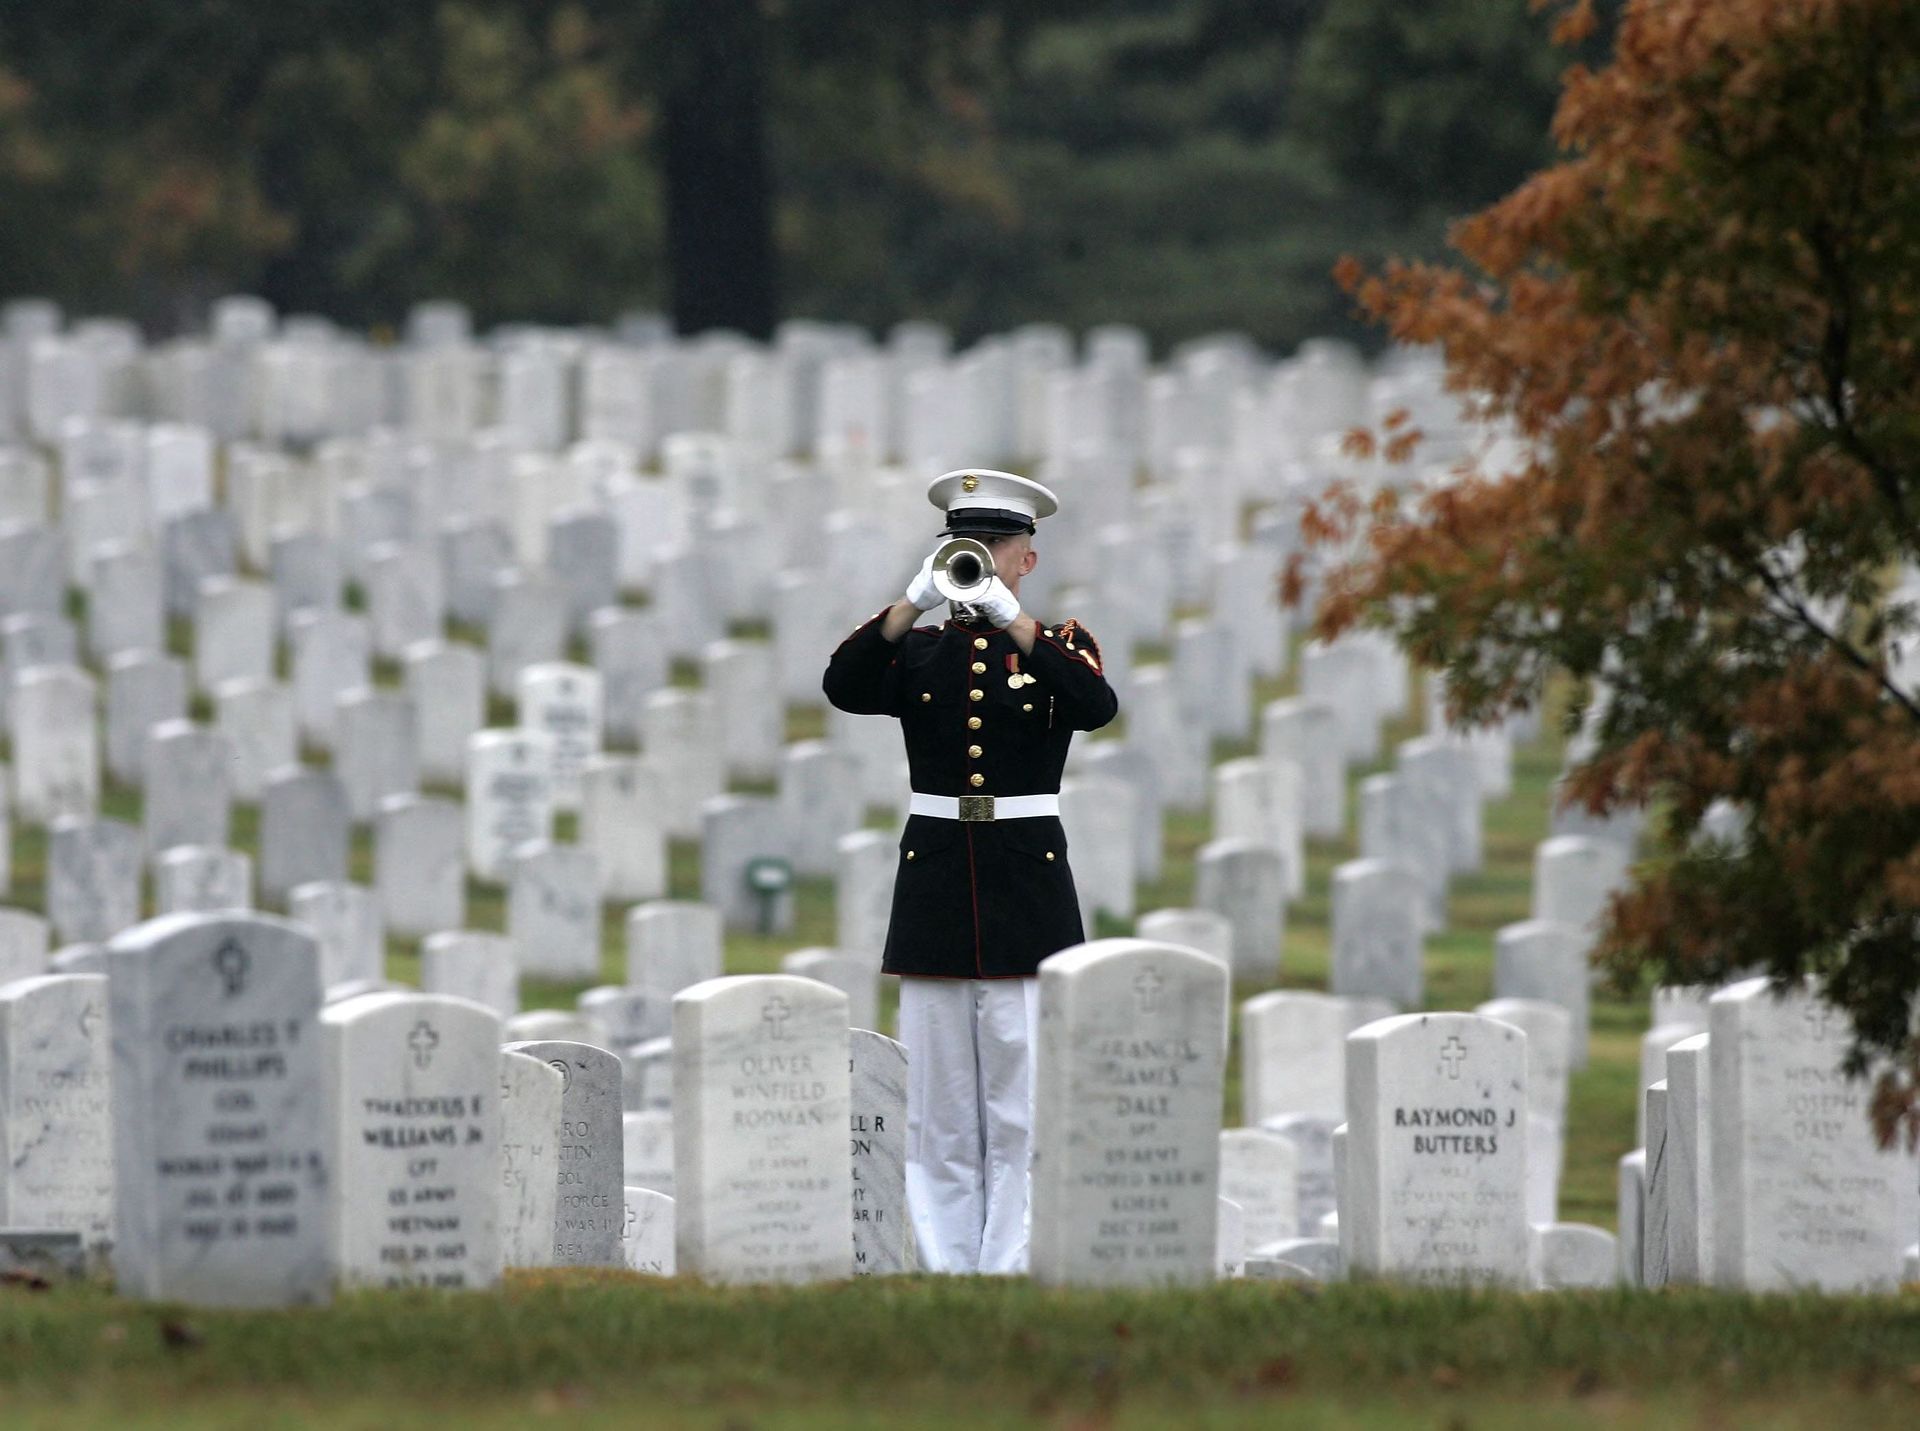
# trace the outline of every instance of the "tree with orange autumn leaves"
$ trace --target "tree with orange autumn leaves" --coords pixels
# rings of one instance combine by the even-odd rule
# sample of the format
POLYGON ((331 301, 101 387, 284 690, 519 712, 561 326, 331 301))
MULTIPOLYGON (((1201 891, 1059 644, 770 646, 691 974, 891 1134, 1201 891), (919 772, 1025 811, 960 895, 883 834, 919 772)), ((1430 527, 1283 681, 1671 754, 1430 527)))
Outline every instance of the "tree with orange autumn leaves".
MULTIPOLYGON (((1442 348, 1450 387, 1515 437, 1519 460, 1379 493, 1335 488, 1308 515, 1313 533, 1340 551, 1317 612, 1323 635, 1365 623, 1392 630, 1415 659, 1443 671, 1453 714, 1481 722, 1536 703, 1557 672, 1573 679, 1587 736, 1562 796, 1598 812, 1645 806, 1659 812, 1658 845, 1611 907, 1595 957, 1621 984, 1718 982, 1744 971, 1813 979, 1854 1020, 1854 1070, 1878 1069, 1873 1112, 1882 1137, 1920 1133, 1920 1048, 1913 1019, 1920 982, 1920 452, 1920 7, 1907 0, 1631 0, 1604 67, 1568 69, 1553 129, 1561 158, 1452 234, 1470 269, 1395 262, 1374 273, 1345 262, 1340 281, 1398 341, 1442 348), (1727 801, 1745 824, 1739 839, 1705 836, 1702 817, 1727 801)), ((1355 453, 1404 457, 1419 441, 1404 413, 1349 439, 1355 453)), ((1584 38, 1595 18, 1587 0, 1560 13, 1562 38, 1584 38)))

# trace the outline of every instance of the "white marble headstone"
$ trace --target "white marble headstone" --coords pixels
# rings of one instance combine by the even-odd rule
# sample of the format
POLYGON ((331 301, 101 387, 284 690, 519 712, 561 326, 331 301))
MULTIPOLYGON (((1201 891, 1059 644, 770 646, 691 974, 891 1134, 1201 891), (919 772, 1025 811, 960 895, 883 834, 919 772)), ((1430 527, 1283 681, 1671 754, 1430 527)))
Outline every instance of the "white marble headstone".
POLYGON ((855 1275, 885 1275, 909 1271, 912 1230, 907 1205, 905 1162, 908 1052, 902 1044, 866 1028, 856 1027, 849 1031, 854 1262, 855 1275))
POLYGON ((560 811, 578 811, 581 799, 581 774, 587 762, 599 753, 603 738, 604 687, 599 673, 588 667, 557 661, 527 666, 519 672, 517 689, 520 728, 544 732, 552 738, 554 803, 560 811))
POLYGON ((1299 1224, 1297 1189, 1297 1149, 1294 1141, 1280 1133, 1260 1128, 1223 1129, 1220 1136, 1220 1193, 1241 1208, 1245 1246, 1253 1248, 1297 1236, 1299 1224))
POLYGON ((581 1042, 532 1040, 508 1044, 509 1051, 529 1054, 544 1061, 562 1075, 562 1100, 557 1142, 557 1184, 551 1260, 557 1266, 622 1266, 620 1235, 624 1217, 623 1132, 621 1124, 621 1065, 617 1055, 581 1042))
POLYGON ((1384 999, 1402 1008, 1417 1007, 1423 1000, 1424 980, 1420 890, 1416 874, 1408 868, 1390 860, 1366 859, 1345 862, 1334 871, 1331 986, 1338 995, 1384 999))
POLYGON ((624 1215, 621 1239, 624 1264, 629 1270, 647 1275, 669 1277, 676 1273, 674 1199, 669 1195, 647 1187, 629 1184, 624 1189, 624 1215))
POLYGON ((561 979, 596 979, 601 969, 601 908, 598 863, 593 851, 577 846, 533 842, 516 851, 509 865, 508 932, 515 946, 516 959, 522 972, 561 979))
POLYGON ((1587 959, 1590 936, 1578 927, 1554 921, 1532 919, 1502 926, 1495 935, 1494 989, 1497 997, 1539 1000, 1565 1008, 1570 1018, 1570 1060, 1574 1069, 1586 1066, 1589 1037, 1592 974, 1587 959))
POLYGON ((406 795, 390 797, 382 804, 374 833, 374 886, 385 925, 397 935, 419 937, 462 927, 466 919, 466 869, 464 855, 464 813, 456 802, 438 797, 406 795))
POLYGON ((103 942, 139 920, 143 859, 140 832, 136 827, 116 819, 57 821, 52 828, 48 848, 46 897, 49 919, 58 938, 71 942, 103 942))
POLYGON ((499 1194, 501 1111, 497 1097, 500 1020, 495 1012, 461 998, 387 992, 328 1006, 319 1020, 328 1055, 331 1182, 328 1191, 335 1266, 342 1283, 377 1287, 486 1288, 498 1281, 502 1267, 499 1194))
POLYGON ((499 1055, 501 1133, 498 1164, 499 1220, 503 1262, 508 1268, 553 1266, 559 1177, 558 1155, 565 1075, 543 1058, 503 1048, 499 1055))
POLYGON ((103 1247, 113 1236, 115 1187, 110 1045, 106 978, 97 974, 52 974, 0 984, 0 1226, 78 1231, 89 1247, 103 1247))
POLYGON ((1076 946, 1042 961, 1032 1180, 1032 1267, 1035 1280, 1048 1285, 1131 1286, 1208 1282, 1216 1276, 1220 1120, 1225 1057, 1227 969, 1195 950, 1131 939, 1110 939, 1076 946))
POLYGON ((420 981, 424 992, 459 996, 492 1008, 505 1019, 519 1012, 518 973, 510 940, 496 933, 462 930, 445 930, 428 935, 420 944, 420 981))
POLYGON ((505 881, 513 855, 523 844, 551 839, 554 810, 552 737, 545 733, 521 730, 489 730, 476 733, 469 742, 466 793, 467 825, 466 849, 469 870, 482 880, 505 881))
POLYGON ((846 996, 814 980, 778 975, 715 978, 682 991, 675 999, 672 1041, 677 1264, 682 1273, 722 1282, 806 1282, 847 1277, 853 1266, 851 1166, 846 1139, 850 1116, 846 996))
POLYGON ((669 997, 692 985, 721 976, 723 964, 723 935, 718 911, 706 905, 688 901, 657 900, 638 905, 628 913, 626 924, 628 985, 657 990, 669 997))
POLYGON ((626 1180, 628 1187, 645 1187, 672 1196, 674 1187, 673 1148, 673 1124, 671 1108, 652 1108, 622 1113, 626 1180))
POLYGON ((1355 1272, 1414 1282, 1526 1284, 1528 1273, 1526 1186, 1528 1101, 1525 1035, 1509 1024, 1468 1013, 1407 1014, 1373 1022, 1349 1036, 1345 1186, 1340 1209, 1341 1236, 1355 1272))
POLYGON ((1214 840, 1201 848, 1196 857, 1194 905, 1225 917, 1233 931, 1232 973, 1235 979, 1272 981, 1279 972, 1285 915, 1286 867, 1284 854, 1269 846, 1234 840, 1214 840))
POLYGON ((599 862, 604 896, 612 902, 657 899, 666 894, 668 854, 665 832, 660 819, 662 780, 650 760, 624 755, 601 755, 590 758, 582 768, 579 842, 594 852, 599 862))
POLYGON ((1713 1276, 1712 1106, 1708 1034, 1699 1034, 1670 1046, 1666 1055, 1668 1094, 1666 1103, 1667 1195, 1667 1266, 1669 1283, 1712 1284, 1713 1276))
POLYGON ((1765 978, 1735 984, 1711 998, 1709 1056, 1712 1099, 1713 1270, 1717 1285, 1754 1291, 1816 1288, 1827 1291, 1889 1291, 1900 1277, 1902 1253, 1920 1222, 1920 1179, 1913 1152, 1903 1144, 1880 1149, 1869 1116, 1871 1084, 1841 1071, 1851 1032, 1844 1016, 1806 989, 1778 996, 1765 978))
POLYGON ((319 952, 312 936, 295 924, 256 915, 174 915, 150 921, 123 933, 111 943, 108 1000, 113 1045, 113 1108, 117 1181, 114 1272, 123 1295, 210 1305, 269 1306, 323 1301, 330 1283, 324 1067, 318 1024, 321 997, 319 952))

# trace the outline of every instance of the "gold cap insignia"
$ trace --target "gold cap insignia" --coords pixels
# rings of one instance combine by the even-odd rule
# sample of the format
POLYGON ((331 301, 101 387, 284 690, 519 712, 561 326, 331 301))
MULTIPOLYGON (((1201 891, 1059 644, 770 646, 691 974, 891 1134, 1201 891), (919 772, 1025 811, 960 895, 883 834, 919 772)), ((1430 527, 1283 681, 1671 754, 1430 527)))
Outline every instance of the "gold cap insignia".
POLYGON ((967 493, 971 493, 977 490, 980 484, 979 476, 970 473, 963 477, 961 483, 962 490, 967 493))

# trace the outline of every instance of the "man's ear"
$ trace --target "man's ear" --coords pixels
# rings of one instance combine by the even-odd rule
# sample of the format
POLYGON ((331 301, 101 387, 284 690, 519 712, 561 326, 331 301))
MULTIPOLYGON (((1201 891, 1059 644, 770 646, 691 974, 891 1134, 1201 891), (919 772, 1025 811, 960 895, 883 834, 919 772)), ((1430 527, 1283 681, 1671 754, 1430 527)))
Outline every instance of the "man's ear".
POLYGON ((1021 576, 1031 573, 1035 569, 1038 559, 1038 553, 1030 545, 1025 552, 1021 569, 1021 576))

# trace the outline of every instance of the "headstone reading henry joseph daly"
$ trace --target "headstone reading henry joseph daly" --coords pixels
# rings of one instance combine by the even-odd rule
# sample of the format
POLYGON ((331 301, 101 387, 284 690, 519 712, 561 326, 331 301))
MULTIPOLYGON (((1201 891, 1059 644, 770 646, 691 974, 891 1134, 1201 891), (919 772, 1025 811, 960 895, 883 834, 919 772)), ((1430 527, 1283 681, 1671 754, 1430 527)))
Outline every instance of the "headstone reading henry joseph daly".
POLYGON ((498 1095, 500 1020, 495 1012, 469 1000, 446 996, 382 993, 345 1000, 324 1009, 320 1022, 329 1056, 333 1253, 342 1282, 382 1287, 483 1288, 497 1282, 502 1266, 499 1197, 501 1117, 498 1095))
POLYGON ((853 1269, 849 1056, 846 995, 812 979, 781 975, 720 977, 695 985, 674 998, 672 1035, 677 1267, 680 1273, 725 1283, 802 1282, 849 1277, 853 1269))
POLYGON ((1347 1038, 1348 1127, 1340 1228, 1354 1274, 1414 1281, 1524 1285, 1529 1274, 1526 1193, 1528 1100, 1525 1034, 1509 1023, 1468 1013, 1398 1015, 1370 1023, 1347 1038))
POLYGON ((1114 1286, 1206 1282, 1216 1276, 1220 1120, 1223 1091, 1228 969, 1200 951, 1135 939, 1105 939, 1077 946, 1042 961, 1032 1177, 1032 1269, 1035 1280, 1052 1285, 1114 1286))
POLYGON ((264 1306, 323 1301, 330 1282, 325 1196, 323 1061, 317 1019, 321 1004, 319 953, 311 933, 286 920, 234 914, 181 914, 148 921, 118 936, 110 945, 108 998, 113 1057, 114 1157, 117 1171, 115 1277, 124 1295, 211 1305, 264 1306))

